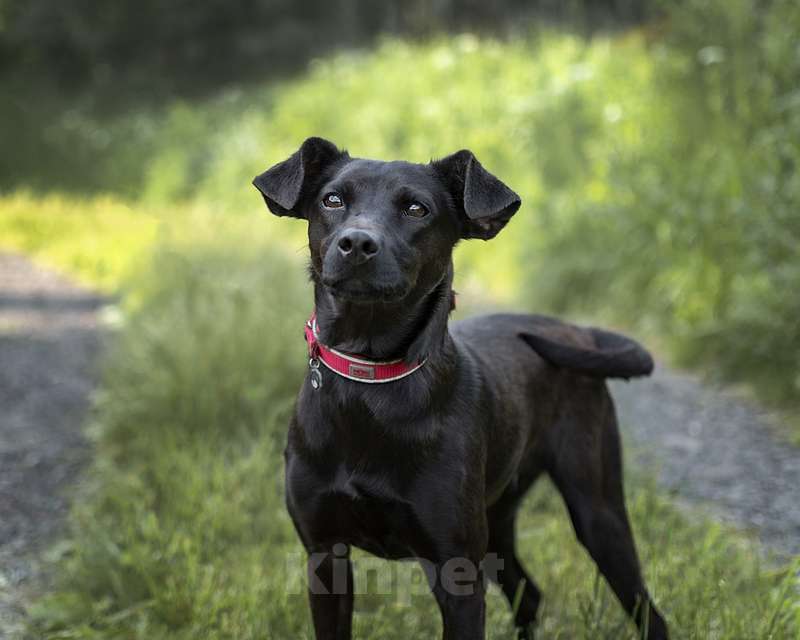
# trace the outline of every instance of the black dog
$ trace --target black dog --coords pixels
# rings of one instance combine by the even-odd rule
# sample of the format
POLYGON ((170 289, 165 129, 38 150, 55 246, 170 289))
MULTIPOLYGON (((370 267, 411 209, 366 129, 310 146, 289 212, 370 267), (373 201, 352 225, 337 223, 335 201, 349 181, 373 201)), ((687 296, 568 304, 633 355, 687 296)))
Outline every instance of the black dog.
POLYGON ((518 600, 515 621, 522 637, 530 637, 541 595, 515 553, 515 512, 526 491, 543 472, 549 475, 563 496, 577 534, 622 603, 649 640, 667 639, 666 625, 650 599, 642 578, 624 502, 619 438, 614 406, 603 378, 648 375, 653 367, 650 355, 635 342, 607 331, 581 328, 542 316, 504 314, 480 317, 447 325, 453 302, 451 253, 460 238, 494 238, 519 208, 521 199, 465 150, 426 165, 356 159, 321 138, 310 138, 290 157, 253 180, 273 214, 307 219, 316 319, 309 324, 310 371, 300 391, 286 447, 286 502, 309 557, 309 598, 317 639, 350 639, 354 581, 348 553, 351 544, 388 559, 416 558, 424 562, 443 620, 445 639, 484 639, 484 576, 497 581, 510 601, 518 600), (483 560, 493 554, 503 569, 489 572, 483 560))

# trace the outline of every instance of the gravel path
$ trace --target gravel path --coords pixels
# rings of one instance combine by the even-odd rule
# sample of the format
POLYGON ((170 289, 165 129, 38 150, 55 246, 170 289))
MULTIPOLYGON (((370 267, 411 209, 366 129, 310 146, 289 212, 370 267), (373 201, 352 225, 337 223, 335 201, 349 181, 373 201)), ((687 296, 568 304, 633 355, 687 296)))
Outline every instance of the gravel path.
POLYGON ((614 381, 613 386, 625 440, 633 460, 656 469, 660 483, 683 499, 706 506, 723 519, 752 532, 768 548, 783 556, 800 555, 800 449, 780 441, 770 417, 764 410, 731 392, 701 383, 696 377, 659 368, 653 378, 627 383, 614 381))
POLYGON ((19 255, 0 253, 0 638, 12 638, 23 620, 21 599, 44 578, 37 568, 37 554, 44 550, 62 526, 68 499, 68 491, 88 457, 88 447, 81 430, 89 404, 89 395, 95 383, 95 363, 102 342, 97 322, 97 311, 105 300, 46 270, 36 267, 19 255))

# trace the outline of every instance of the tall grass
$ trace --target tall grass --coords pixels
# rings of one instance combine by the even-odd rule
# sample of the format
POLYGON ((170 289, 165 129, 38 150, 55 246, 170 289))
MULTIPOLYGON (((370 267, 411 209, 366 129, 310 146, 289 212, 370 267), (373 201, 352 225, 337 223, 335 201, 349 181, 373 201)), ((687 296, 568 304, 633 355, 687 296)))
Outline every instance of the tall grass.
MULTIPOLYGON (((118 343, 110 356, 92 427, 98 455, 89 476, 91 488, 72 514, 72 535, 60 546, 56 590, 33 607, 32 637, 53 639, 139 638, 144 639, 247 638, 293 639, 313 637, 298 571, 303 554, 283 506, 281 450, 293 397, 305 365, 301 328, 311 298, 298 261, 276 249, 265 226, 247 225, 236 232, 214 231, 168 242, 159 249, 150 269, 129 286, 140 293, 128 309, 118 343)), ((706 521, 682 516, 644 480, 629 483, 632 520, 653 594, 681 638, 740 640, 744 638, 793 638, 800 632, 796 579, 791 571, 762 568, 756 551, 740 537, 706 521)), ((634 638, 632 627, 573 535, 564 507, 550 486, 537 488, 524 506, 519 527, 521 552, 546 594, 540 638, 634 638)), ((441 629, 433 598, 416 590, 408 602, 373 589, 356 602, 355 637, 383 639, 436 638, 441 629)), ((488 638, 513 638, 507 606, 494 588, 489 595, 488 638)))

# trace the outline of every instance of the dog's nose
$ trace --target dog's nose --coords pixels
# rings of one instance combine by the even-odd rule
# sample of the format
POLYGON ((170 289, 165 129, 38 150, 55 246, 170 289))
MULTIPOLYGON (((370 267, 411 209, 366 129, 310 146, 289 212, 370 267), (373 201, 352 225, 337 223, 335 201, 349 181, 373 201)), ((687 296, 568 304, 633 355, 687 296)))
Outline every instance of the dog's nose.
POLYGON ((364 230, 350 230, 342 233, 337 242, 337 246, 340 253, 343 257, 357 264, 360 264, 374 257, 380 251, 380 244, 378 239, 372 234, 364 230))

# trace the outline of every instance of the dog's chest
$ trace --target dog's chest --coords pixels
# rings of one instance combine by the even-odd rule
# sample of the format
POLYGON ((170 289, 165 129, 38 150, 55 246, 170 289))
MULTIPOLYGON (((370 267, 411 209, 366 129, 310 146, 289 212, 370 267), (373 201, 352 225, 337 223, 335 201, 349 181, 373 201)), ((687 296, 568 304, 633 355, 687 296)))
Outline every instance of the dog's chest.
MULTIPOLYGON (((347 398, 338 407, 324 401, 337 396, 331 392, 326 396, 320 395, 298 407, 298 419, 291 432, 287 455, 287 486, 291 513, 299 529, 306 532, 309 540, 320 542, 345 542, 385 558, 396 559, 420 556, 431 547, 426 533, 430 528, 426 518, 425 492, 420 481, 421 469, 431 470, 437 448, 429 437, 426 447, 417 446, 414 428, 430 433, 431 421, 423 418, 410 425, 405 415, 402 419, 378 421, 364 394, 347 398)), ((395 412, 402 403, 395 401, 387 405, 395 412)))
POLYGON ((342 463, 328 469, 324 476, 313 472, 300 461, 294 460, 287 469, 287 492, 290 498, 292 515, 300 529, 306 531, 310 539, 319 541, 342 542, 361 548, 378 556, 391 559, 409 558, 418 555, 423 537, 412 501, 406 497, 398 480, 385 473, 364 471, 342 463))
POLYGON ((348 543, 382 557, 393 558, 413 557, 416 540, 420 533, 415 524, 416 520, 414 506, 399 493, 388 477, 354 472, 342 465, 337 470, 333 484, 332 499, 336 501, 342 524, 342 534, 348 543))

